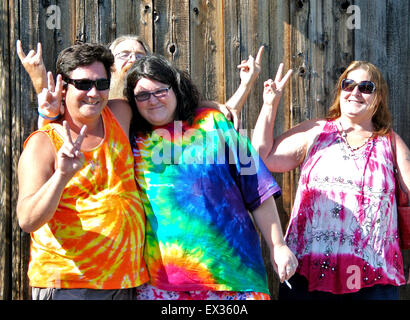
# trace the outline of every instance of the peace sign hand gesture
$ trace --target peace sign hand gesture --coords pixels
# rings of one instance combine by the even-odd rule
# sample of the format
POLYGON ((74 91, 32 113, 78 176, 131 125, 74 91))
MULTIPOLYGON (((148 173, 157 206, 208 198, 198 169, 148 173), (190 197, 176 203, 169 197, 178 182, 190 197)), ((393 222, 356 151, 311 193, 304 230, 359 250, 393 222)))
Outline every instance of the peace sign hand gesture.
POLYGON ((292 69, 289 69, 288 71, 282 79, 282 74, 284 66, 283 62, 278 66, 278 70, 276 74, 275 80, 270 79, 264 82, 264 87, 263 98, 264 104, 268 104, 273 105, 275 100, 279 100, 280 99, 283 92, 284 88, 292 73, 292 69))
POLYGON ((87 126, 85 125, 82 127, 80 133, 74 143, 72 138, 69 125, 67 121, 63 121, 64 133, 64 143, 60 149, 57 154, 57 168, 63 176, 71 179, 74 174, 82 168, 84 163, 84 156, 81 150, 81 146, 83 142, 87 130, 87 126))
POLYGON ((47 72, 48 84, 48 88, 44 88, 38 95, 38 107, 39 113, 46 117, 53 118, 57 117, 60 114, 64 114, 64 107, 61 102, 61 97, 63 85, 62 75, 58 75, 57 77, 55 86, 54 83, 53 76, 51 72, 47 72))

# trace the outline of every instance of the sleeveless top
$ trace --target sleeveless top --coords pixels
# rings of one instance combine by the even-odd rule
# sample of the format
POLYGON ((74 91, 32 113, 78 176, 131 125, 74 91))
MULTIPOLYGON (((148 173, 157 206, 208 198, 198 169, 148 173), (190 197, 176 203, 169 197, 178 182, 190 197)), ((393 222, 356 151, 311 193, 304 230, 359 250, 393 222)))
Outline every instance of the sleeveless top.
MULTIPOLYGON (((134 177, 132 152, 126 135, 110 110, 106 107, 102 112, 104 128, 104 138, 100 144, 90 151, 83 151, 85 158, 84 166, 74 176, 65 187, 55 214, 51 220, 31 234, 31 254, 28 273, 31 286, 38 287, 110 289, 117 289, 135 287, 147 281, 148 276, 143 256, 143 249, 145 233, 145 216, 134 177)), ((35 134, 44 133, 49 137, 57 152, 64 142, 52 123, 31 134, 25 143, 35 134)))
POLYGON ((327 121, 321 133, 310 149, 302 165, 300 178, 290 222, 286 235, 288 245, 298 258, 299 264, 297 272, 307 278, 309 285, 309 291, 317 290, 330 292, 336 294, 356 292, 361 288, 381 284, 401 285, 405 283, 402 257, 399 245, 397 225, 397 210, 395 196, 395 183, 390 142, 387 136, 379 136, 369 141, 365 146, 354 152, 350 151, 343 140, 334 121, 327 121))
POLYGON ((280 195, 280 189, 246 137, 240 135, 219 111, 211 109, 199 109, 196 114, 192 126, 185 122, 176 121, 164 126, 154 128, 152 133, 136 136, 133 150, 135 157, 135 172, 138 183, 142 190, 141 194, 147 215, 145 259, 149 271, 151 284, 162 290, 177 291, 211 290, 216 291, 255 291, 269 294, 266 271, 261 252, 259 237, 248 211, 252 211, 261 205, 268 197, 280 195))

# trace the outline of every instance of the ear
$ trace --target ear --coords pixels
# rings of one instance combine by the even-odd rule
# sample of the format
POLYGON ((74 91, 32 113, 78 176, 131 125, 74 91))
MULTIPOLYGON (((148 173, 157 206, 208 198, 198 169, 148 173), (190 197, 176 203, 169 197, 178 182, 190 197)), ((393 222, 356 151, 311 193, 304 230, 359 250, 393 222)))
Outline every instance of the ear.
POLYGON ((63 81, 63 85, 61 93, 61 99, 64 103, 66 97, 68 85, 68 83, 64 82, 63 81))

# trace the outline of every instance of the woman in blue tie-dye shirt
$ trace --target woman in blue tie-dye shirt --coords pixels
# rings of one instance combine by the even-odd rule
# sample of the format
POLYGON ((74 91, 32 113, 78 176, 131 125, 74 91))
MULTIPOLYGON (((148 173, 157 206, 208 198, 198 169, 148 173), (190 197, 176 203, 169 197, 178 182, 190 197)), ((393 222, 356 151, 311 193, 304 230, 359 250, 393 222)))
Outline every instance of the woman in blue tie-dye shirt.
POLYGON ((147 219, 145 251, 145 258, 150 276, 150 283, 138 288, 138 299, 269 299, 267 277, 258 236, 253 220, 261 232, 269 247, 272 263, 282 282, 292 276, 297 265, 296 259, 284 242, 274 198, 280 195, 280 189, 246 137, 239 134, 220 112, 213 109, 198 108, 199 94, 188 76, 174 67, 164 58, 158 55, 143 57, 133 65, 127 76, 126 95, 133 110, 132 130, 136 177, 140 187, 147 219), (248 212, 252 211, 252 219, 248 212))

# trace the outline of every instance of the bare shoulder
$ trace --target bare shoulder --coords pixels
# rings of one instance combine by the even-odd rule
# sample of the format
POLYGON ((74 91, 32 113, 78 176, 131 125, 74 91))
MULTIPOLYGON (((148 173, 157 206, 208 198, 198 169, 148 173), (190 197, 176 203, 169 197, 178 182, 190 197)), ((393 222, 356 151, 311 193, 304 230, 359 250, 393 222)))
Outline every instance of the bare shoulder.
POLYGON ((410 194, 410 151, 408 147, 401 137, 396 133, 394 133, 395 135, 396 145, 396 149, 397 163, 399 170, 399 174, 404 185, 407 189, 407 193, 410 194))
POLYGON ((282 134, 283 138, 294 136, 304 141, 304 146, 306 147, 311 144, 320 133, 323 129, 323 128, 327 120, 319 119, 314 119, 310 120, 306 120, 296 125, 284 133, 282 134))
POLYGON ((28 168, 32 168, 36 170, 43 168, 47 170, 54 170, 55 163, 56 159, 56 151, 54 146, 47 135, 40 131, 31 136, 27 142, 19 160, 19 172, 21 167, 28 168))
POLYGON ((398 160, 399 165, 402 164, 406 164, 406 171, 410 169, 410 152, 409 148, 401 137, 395 132, 394 132, 396 144, 397 162, 398 160))
POLYGON ((128 137, 128 134, 132 116, 132 112, 131 107, 127 100, 123 99, 111 99, 113 100, 109 100, 107 105, 110 109, 121 126, 128 137))
POLYGON ((408 151, 409 149, 408 147, 402 138, 395 132, 394 131, 394 135, 396 140, 397 148, 403 148, 408 151))

